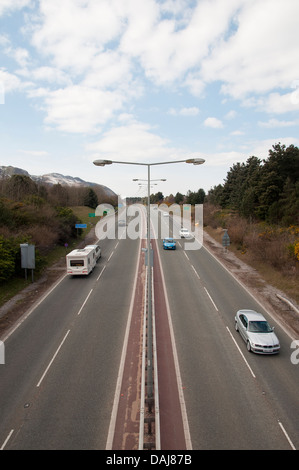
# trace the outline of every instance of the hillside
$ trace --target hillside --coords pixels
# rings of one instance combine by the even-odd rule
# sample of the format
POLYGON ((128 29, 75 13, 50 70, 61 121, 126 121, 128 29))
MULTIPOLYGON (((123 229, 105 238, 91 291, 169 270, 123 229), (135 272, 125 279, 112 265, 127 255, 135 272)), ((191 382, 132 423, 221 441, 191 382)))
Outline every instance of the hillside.
POLYGON ((30 175, 26 170, 11 166, 0 166, 0 178, 8 178, 14 175, 22 175, 30 177, 33 181, 40 184, 53 185, 59 184, 63 186, 74 187, 88 187, 97 188, 102 191, 105 196, 110 197, 118 197, 111 189, 104 185, 99 184, 85 181, 78 177, 68 176, 63 175, 59 173, 51 173, 38 176, 34 175, 30 175))
POLYGON ((36 272, 41 271, 46 264, 49 256, 60 247, 65 247, 80 240, 82 230, 75 227, 76 224, 82 222, 76 208, 85 207, 90 213, 101 203, 117 204, 117 197, 115 193, 105 186, 87 182, 80 179, 61 175, 57 173, 36 177, 32 176, 25 170, 17 168, 2 166, 0 174, 0 282, 5 283, 23 276, 20 260, 20 244, 27 243, 35 245, 36 265, 36 272))

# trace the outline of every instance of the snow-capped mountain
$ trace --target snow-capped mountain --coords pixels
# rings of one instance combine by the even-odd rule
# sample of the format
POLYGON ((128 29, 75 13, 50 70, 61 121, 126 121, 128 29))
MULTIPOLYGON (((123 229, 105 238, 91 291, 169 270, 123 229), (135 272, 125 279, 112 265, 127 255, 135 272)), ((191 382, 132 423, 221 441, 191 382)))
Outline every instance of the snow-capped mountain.
POLYGON ((106 186, 95 183, 85 181, 78 177, 67 176, 57 173, 51 173, 39 176, 31 175, 25 170, 16 167, 10 166, 0 166, 0 177, 10 177, 16 174, 28 176, 33 180, 38 183, 48 184, 51 185, 60 184, 66 186, 76 186, 80 187, 84 186, 91 187, 100 186, 105 192, 109 196, 117 196, 111 189, 106 186))

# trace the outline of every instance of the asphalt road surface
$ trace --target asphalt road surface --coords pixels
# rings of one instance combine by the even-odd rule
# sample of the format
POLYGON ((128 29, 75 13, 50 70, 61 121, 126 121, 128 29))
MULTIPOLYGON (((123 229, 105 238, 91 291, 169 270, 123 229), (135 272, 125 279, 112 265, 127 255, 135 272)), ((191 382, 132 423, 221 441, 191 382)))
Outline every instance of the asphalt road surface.
MULTIPOLYGON (((292 340, 255 300, 205 248, 186 250, 188 244, 197 243, 193 240, 178 239, 176 251, 163 250, 161 241, 158 243, 172 319, 193 449, 286 449, 299 448, 299 365, 292 364, 290 347, 292 340), (245 344, 234 328, 234 317, 237 310, 242 308, 249 308, 263 313, 275 330, 280 340, 281 350, 278 355, 268 356, 256 355, 248 352, 245 344)), ((177 238, 180 225, 174 220, 172 233, 177 238)), ((162 226, 169 221, 161 219, 162 226)))
POLYGON ((6 449, 105 449, 114 396, 115 388, 138 257, 139 242, 130 240, 114 240, 106 239, 101 242, 102 256, 93 272, 87 277, 66 276, 58 285, 5 342, 5 365, 0 365, 0 412, 1 416, 0 431, 0 445, 6 449))
MULTIPOLYGON (((166 288, 175 340, 191 439, 193 449, 288 449, 299 448, 299 366, 291 363, 291 339, 255 300, 219 263, 206 249, 184 250, 184 240, 177 240, 177 251, 162 250, 162 240, 156 240, 166 288), (281 344, 281 353, 275 356, 259 356, 247 352, 246 345, 234 328, 234 315, 239 308, 249 308, 261 311, 275 328, 281 344)), ((0 449, 105 449, 117 378, 140 247, 139 240, 107 238, 101 242, 102 256, 93 272, 87 277, 64 277, 58 284, 5 341, 5 365, 0 365, 0 449)), ((152 218, 158 217, 160 211, 152 211, 152 218)), ((177 231, 180 227, 174 222, 173 231, 177 231)))

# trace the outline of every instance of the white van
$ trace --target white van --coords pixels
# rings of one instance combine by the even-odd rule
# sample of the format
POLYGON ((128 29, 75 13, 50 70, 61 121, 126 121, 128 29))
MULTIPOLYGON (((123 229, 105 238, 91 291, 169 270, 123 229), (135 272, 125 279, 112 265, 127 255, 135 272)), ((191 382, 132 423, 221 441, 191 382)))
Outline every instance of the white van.
POLYGON ((88 275, 94 268, 96 264, 97 259, 96 258, 96 251, 94 247, 86 247, 82 249, 78 249, 74 250, 67 255, 66 256, 67 274, 72 275, 88 275))
POLYGON ((93 248, 95 249, 96 257, 96 261, 98 261, 101 256, 101 249, 99 245, 95 244, 96 245, 88 245, 84 248, 93 248))

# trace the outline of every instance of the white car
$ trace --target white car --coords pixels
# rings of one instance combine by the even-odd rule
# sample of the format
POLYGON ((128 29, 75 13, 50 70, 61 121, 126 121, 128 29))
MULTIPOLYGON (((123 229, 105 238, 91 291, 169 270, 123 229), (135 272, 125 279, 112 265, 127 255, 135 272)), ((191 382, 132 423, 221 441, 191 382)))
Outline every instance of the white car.
POLYGON ((261 354, 274 354, 279 352, 280 348, 279 340, 274 332, 274 328, 270 326, 262 314, 251 310, 244 310, 246 309, 238 311, 235 317, 235 328, 240 334, 246 343, 248 351, 250 351, 261 354))
POLYGON ((183 227, 182 227, 179 232, 180 237, 183 238, 190 238, 191 236, 189 230, 183 227))

